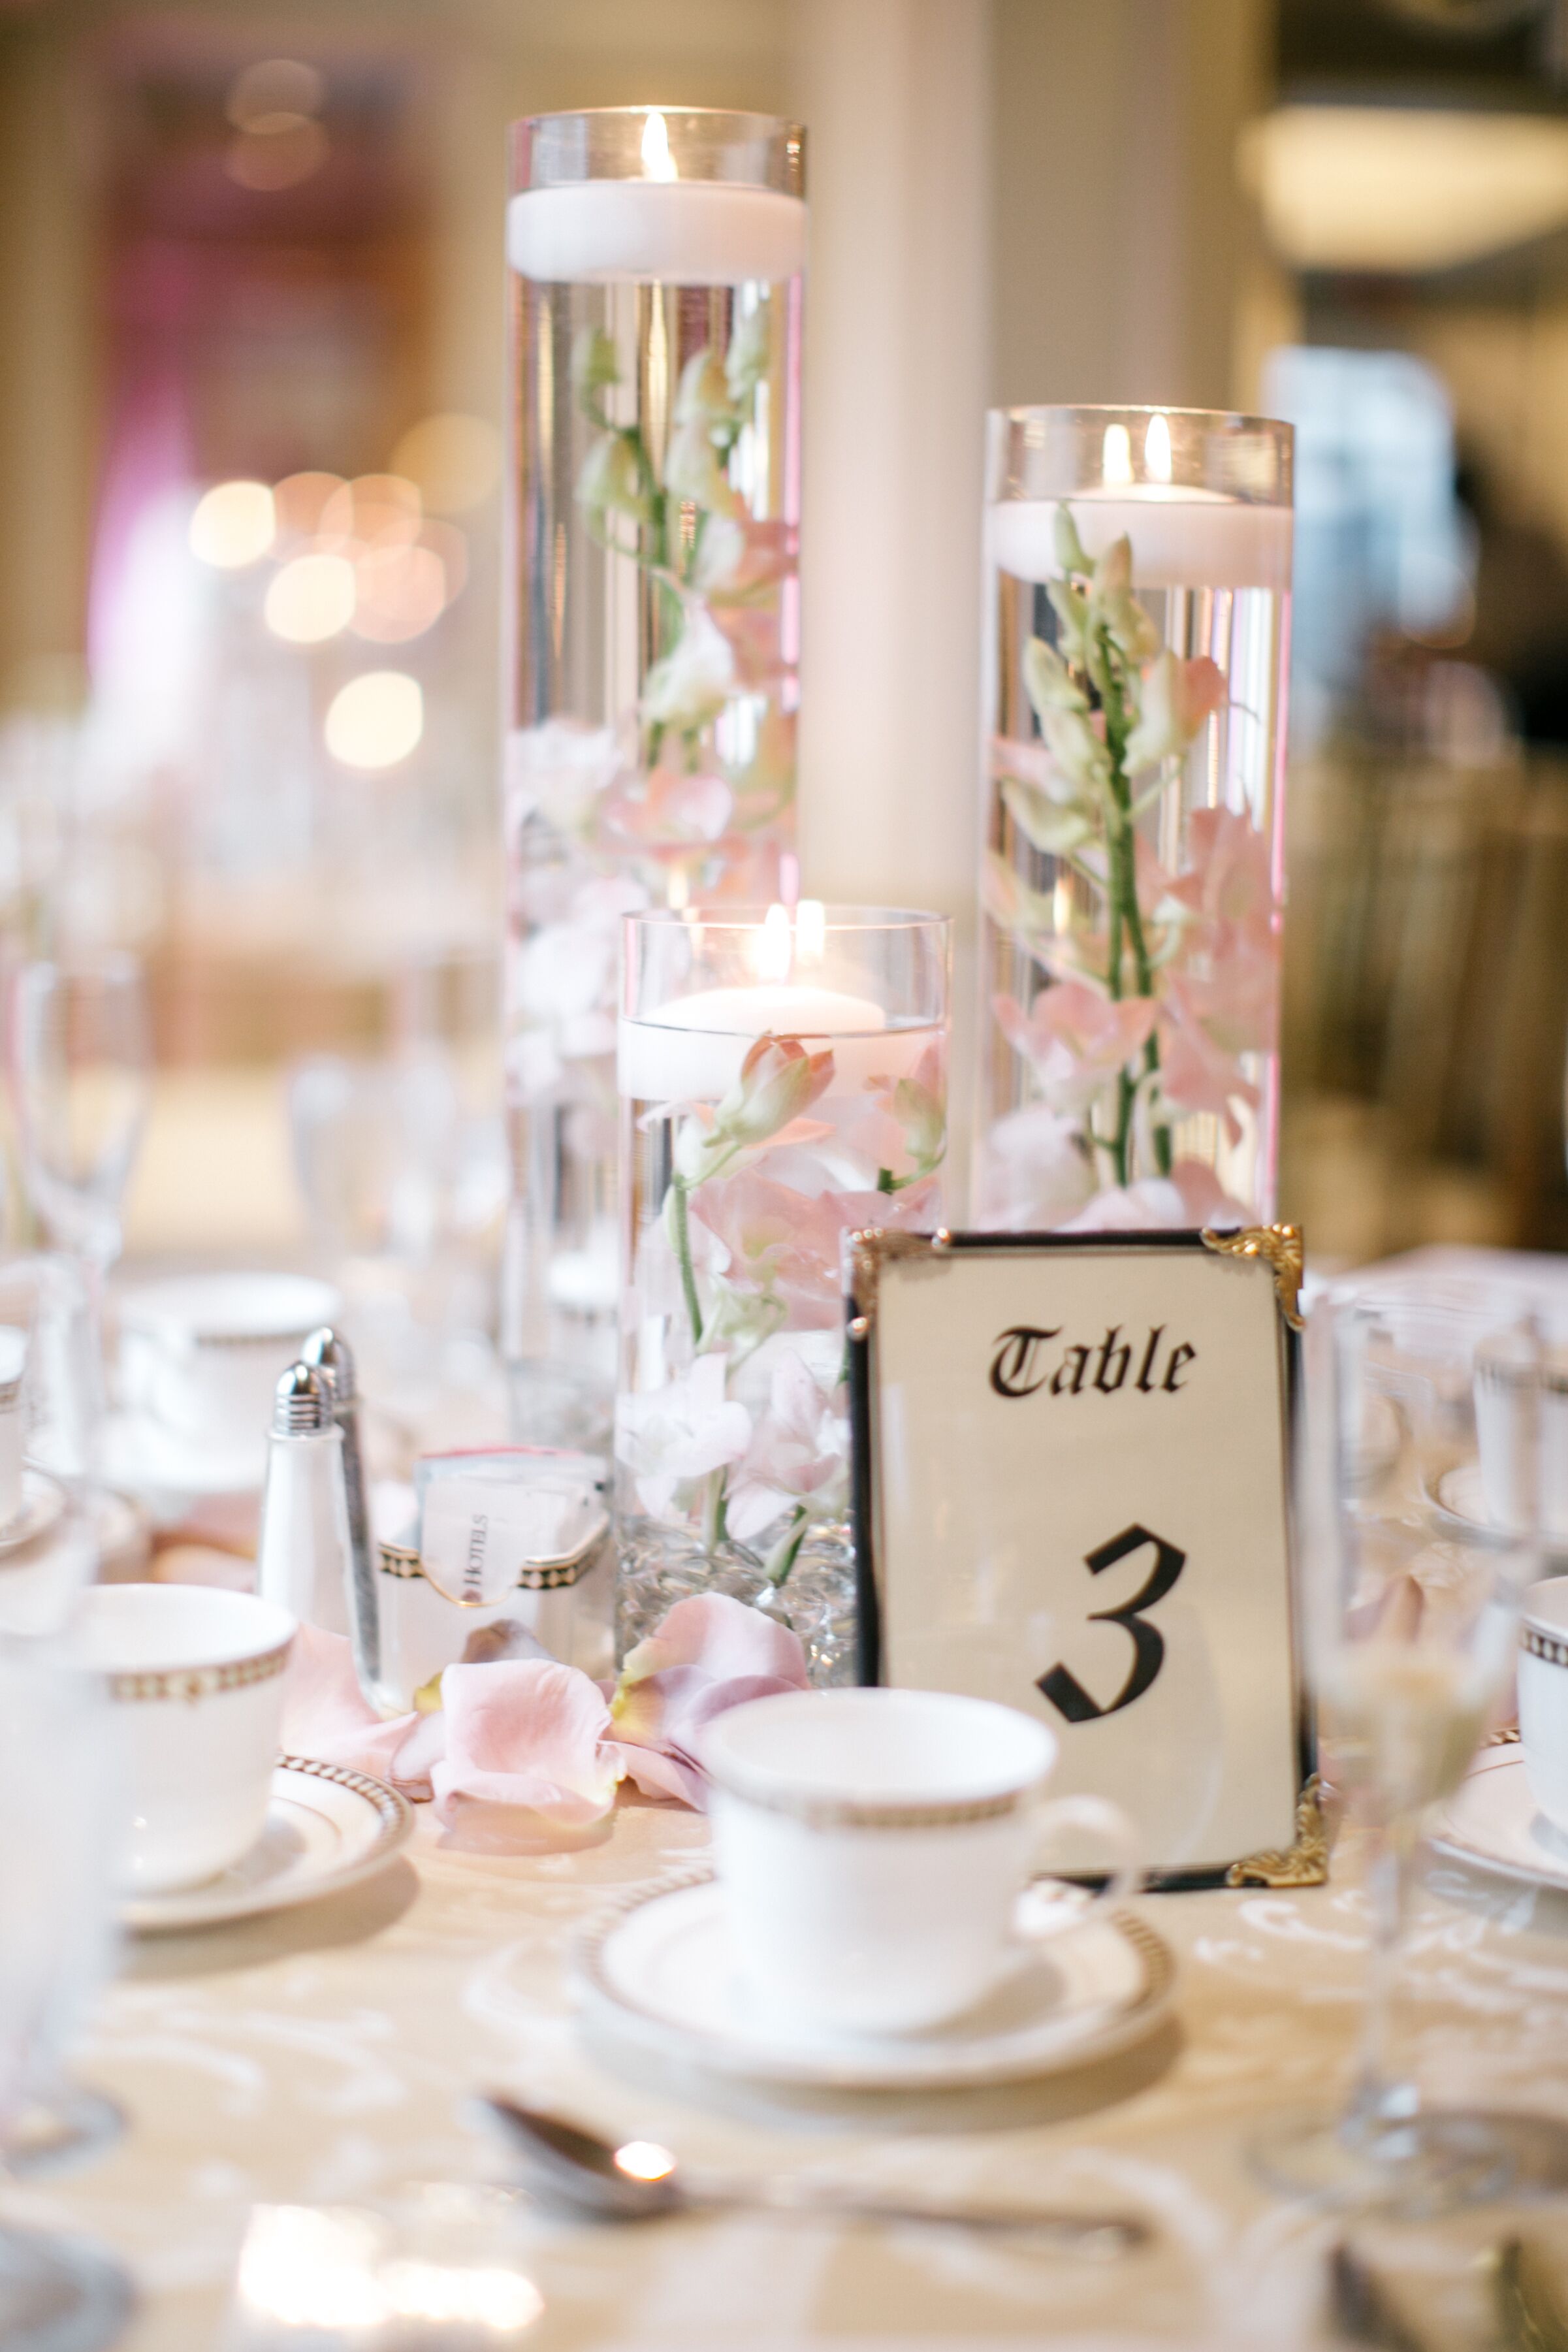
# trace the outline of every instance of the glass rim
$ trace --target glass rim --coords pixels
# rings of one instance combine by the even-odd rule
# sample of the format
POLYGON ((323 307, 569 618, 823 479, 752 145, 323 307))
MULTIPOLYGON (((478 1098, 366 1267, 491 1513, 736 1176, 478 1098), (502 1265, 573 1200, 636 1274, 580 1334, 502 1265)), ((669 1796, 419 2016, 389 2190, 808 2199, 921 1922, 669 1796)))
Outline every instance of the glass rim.
POLYGON ((507 139, 511 198, 557 188, 621 181, 647 182, 637 130, 656 115, 663 119, 665 139, 690 150, 675 177, 681 184, 757 188, 804 201, 806 127, 789 117, 745 110, 645 101, 612 107, 553 110, 517 118, 508 125, 507 139))
MULTIPOLYGON (((850 902, 815 901, 806 898, 782 909, 793 926, 802 904, 822 907, 824 932, 845 935, 942 929, 950 932, 955 918, 939 910, 859 905, 850 902)), ((697 905, 680 910, 666 908, 627 910, 622 917, 624 924, 665 929, 681 929, 747 933, 762 929, 773 908, 759 902, 707 910, 697 905)))
POLYGON ((996 406, 988 412, 991 417, 1012 425, 1050 420, 1081 419, 1086 421, 1151 420, 1158 415, 1169 420, 1202 422, 1237 433, 1270 433, 1294 441, 1295 427, 1289 420, 1228 409, 1214 409, 1158 403, 1136 404, 1045 403, 996 406))
POLYGON ((786 136, 804 136, 804 125, 791 118, 751 110, 673 103, 652 100, 603 107, 552 109, 513 119, 508 127, 513 133, 566 122, 610 122, 646 117, 653 112, 663 115, 666 122, 694 122, 711 128, 725 122, 746 126, 749 136, 778 133, 786 136))

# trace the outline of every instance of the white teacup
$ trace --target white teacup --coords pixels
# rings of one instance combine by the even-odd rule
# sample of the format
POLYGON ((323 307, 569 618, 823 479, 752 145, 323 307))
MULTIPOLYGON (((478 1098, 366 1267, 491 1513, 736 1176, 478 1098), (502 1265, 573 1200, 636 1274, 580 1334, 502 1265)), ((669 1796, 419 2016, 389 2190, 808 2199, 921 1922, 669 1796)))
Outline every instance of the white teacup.
POLYGON ((278 1744, 286 1668, 297 1622, 286 1611, 247 1594, 204 1587, 142 1583, 96 1587, 84 1596, 78 1622, 83 1661, 106 1675, 120 1731, 129 1790, 130 1826, 115 1879, 128 1894, 164 1893, 199 1885, 239 1860, 257 1840, 265 1824, 278 1744))
POLYGON ((1051 1832, 1078 1832, 1122 1864, 1105 1895, 1120 1898, 1137 1876, 1134 1827, 1115 1807, 1092 1797, 1041 1802, 1058 1744, 1047 1726, 993 1701, 941 1693, 865 1688, 783 1694, 742 1704, 717 1718, 702 1736, 701 1759, 710 1779, 714 1851, 736 1953, 748 1993, 768 2018, 794 2030, 890 2033, 915 2032, 967 2011, 1019 1965, 1029 1948, 1014 1928, 1018 1898, 1051 1832))
POLYGON ((1526 1775, 1538 1809, 1554 1827, 1568 1834, 1568 1576, 1539 1580, 1527 1588, 1523 1596, 1518 1671, 1519 1723, 1526 1775))
POLYGON ((275 1384, 312 1331, 333 1319, 341 1303, 332 1286, 310 1276, 285 1272, 237 1272, 179 1277, 139 1286, 124 1294, 120 1306, 121 1370, 128 1401, 180 1437, 199 1443, 235 1445, 259 1441, 270 1425, 275 1384))

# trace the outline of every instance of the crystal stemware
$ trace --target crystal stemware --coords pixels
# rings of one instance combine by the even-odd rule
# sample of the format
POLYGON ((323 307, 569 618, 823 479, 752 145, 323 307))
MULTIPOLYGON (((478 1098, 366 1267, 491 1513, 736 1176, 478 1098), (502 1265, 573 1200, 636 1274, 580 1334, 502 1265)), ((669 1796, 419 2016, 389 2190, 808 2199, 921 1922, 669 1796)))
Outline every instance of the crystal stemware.
POLYGON ((87 1261, 101 1276, 120 1253, 121 1202, 148 1106, 151 1055, 141 966, 129 953, 113 953, 24 964, 15 982, 10 1021, 10 1071, 26 1181, 32 1203, 55 1244, 87 1261))
POLYGON ((1367 1893, 1372 1946, 1367 2004, 1348 2098, 1340 2109, 1281 2116, 1253 2147, 1254 2162, 1272 2187, 1423 2216, 1515 2189, 1568 2186, 1568 2132, 1542 2116, 1428 2105, 1399 2048, 1397 1992, 1407 1918, 1429 1817, 1460 1783, 1489 1723, 1497 1720, 1512 1687, 1520 1596, 1538 1570, 1540 1339, 1511 1302, 1479 1292, 1326 1300, 1313 1315, 1310 1340, 1301 1579, 1306 1663, 1319 1706, 1327 1769, 1369 1832, 1367 1893))
MULTIPOLYGON (((0 2179, 29 2111, 39 2068, 71 2036, 107 1964, 110 1948, 110 1873, 118 1820, 108 1698, 102 1684, 50 1646, 0 1638, 0 1785, 26 1798, 0 1809, 0 2179)), ((21 2228, 0 2215, 0 2343, 50 2351, 89 2352, 114 2340, 131 2308, 130 2284, 119 2264, 96 2247, 21 2228)))

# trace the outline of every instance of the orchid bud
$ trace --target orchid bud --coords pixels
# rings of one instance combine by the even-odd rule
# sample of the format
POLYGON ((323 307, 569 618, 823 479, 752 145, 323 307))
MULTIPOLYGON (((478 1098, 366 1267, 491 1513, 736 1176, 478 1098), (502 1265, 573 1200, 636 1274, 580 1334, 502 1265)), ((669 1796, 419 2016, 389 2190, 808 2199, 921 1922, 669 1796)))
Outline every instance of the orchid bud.
POLYGON ((706 509, 728 512, 737 502, 716 450, 707 424, 697 418, 678 425, 670 439, 664 463, 664 486, 670 495, 706 509))
POLYGON ((695 353, 683 368, 674 407, 675 425, 726 423, 731 419, 731 406, 724 365, 711 347, 695 353))
POLYGON ((1125 593, 1131 587, 1132 556, 1130 536, 1123 533, 1106 548, 1093 567, 1092 594, 1094 604, 1102 608, 1112 599, 1125 593))
POLYGON ((1057 650, 1037 636, 1031 639, 1023 656, 1023 677, 1030 699, 1037 713, 1042 717, 1048 709, 1083 711, 1088 709, 1087 698, 1073 678, 1057 650))
POLYGON ((1059 620, 1061 635, 1060 649, 1065 661, 1072 667, 1085 667, 1089 640, 1089 615, 1087 601, 1082 593, 1065 582, 1053 580, 1047 583, 1047 593, 1059 620))
POLYGON ((628 514, 643 524, 652 520, 651 503, 632 437, 620 432, 605 433, 591 446, 584 459, 577 488, 578 499, 585 508, 599 511, 614 510, 628 514))
POLYGON ((1083 712, 1048 708, 1041 716, 1041 724, 1053 759, 1071 781, 1089 793, 1102 793, 1110 786, 1111 762, 1107 746, 1083 712))
POLYGON ((765 301, 740 320, 734 329, 725 371, 727 388, 732 402, 737 405, 748 399, 767 372, 770 352, 770 330, 768 308, 765 301))
POLYGON ((603 329, 596 326, 581 329, 574 342, 570 365, 571 388, 580 408, 591 415, 597 413, 599 394, 620 382, 619 365, 613 341, 603 329))
POLYGON ((1056 507, 1054 518, 1054 542, 1057 560, 1065 574, 1082 574, 1090 571, 1091 566, 1070 509, 1064 502, 1056 507))

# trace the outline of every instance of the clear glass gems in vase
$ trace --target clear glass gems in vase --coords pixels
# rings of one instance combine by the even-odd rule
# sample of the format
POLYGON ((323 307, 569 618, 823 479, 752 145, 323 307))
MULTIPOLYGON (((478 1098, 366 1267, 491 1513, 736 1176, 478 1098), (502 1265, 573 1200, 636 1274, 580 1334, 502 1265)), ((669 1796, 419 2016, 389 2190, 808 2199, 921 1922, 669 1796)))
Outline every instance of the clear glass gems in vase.
POLYGON ((620 1558, 616 1633, 622 1654, 681 1597, 717 1590, 768 1608, 800 1633, 817 1683, 854 1679, 853 1560, 849 1524, 849 1406, 840 1265, 843 1236, 871 1225, 927 1230, 942 1222, 941 1171, 946 1153, 949 941, 946 918, 898 910, 830 908, 806 900, 795 909, 629 917, 618 1053, 622 1128, 622 1314, 615 1438, 620 1558))
POLYGON ((1282 886, 1282 761, 1291 552, 1291 428, 1204 412, 1044 409, 993 415, 987 520, 989 782, 982 883, 981 1101, 973 1214, 978 1225, 1004 1229, 1182 1228, 1267 1221, 1274 1208, 1282 886))

